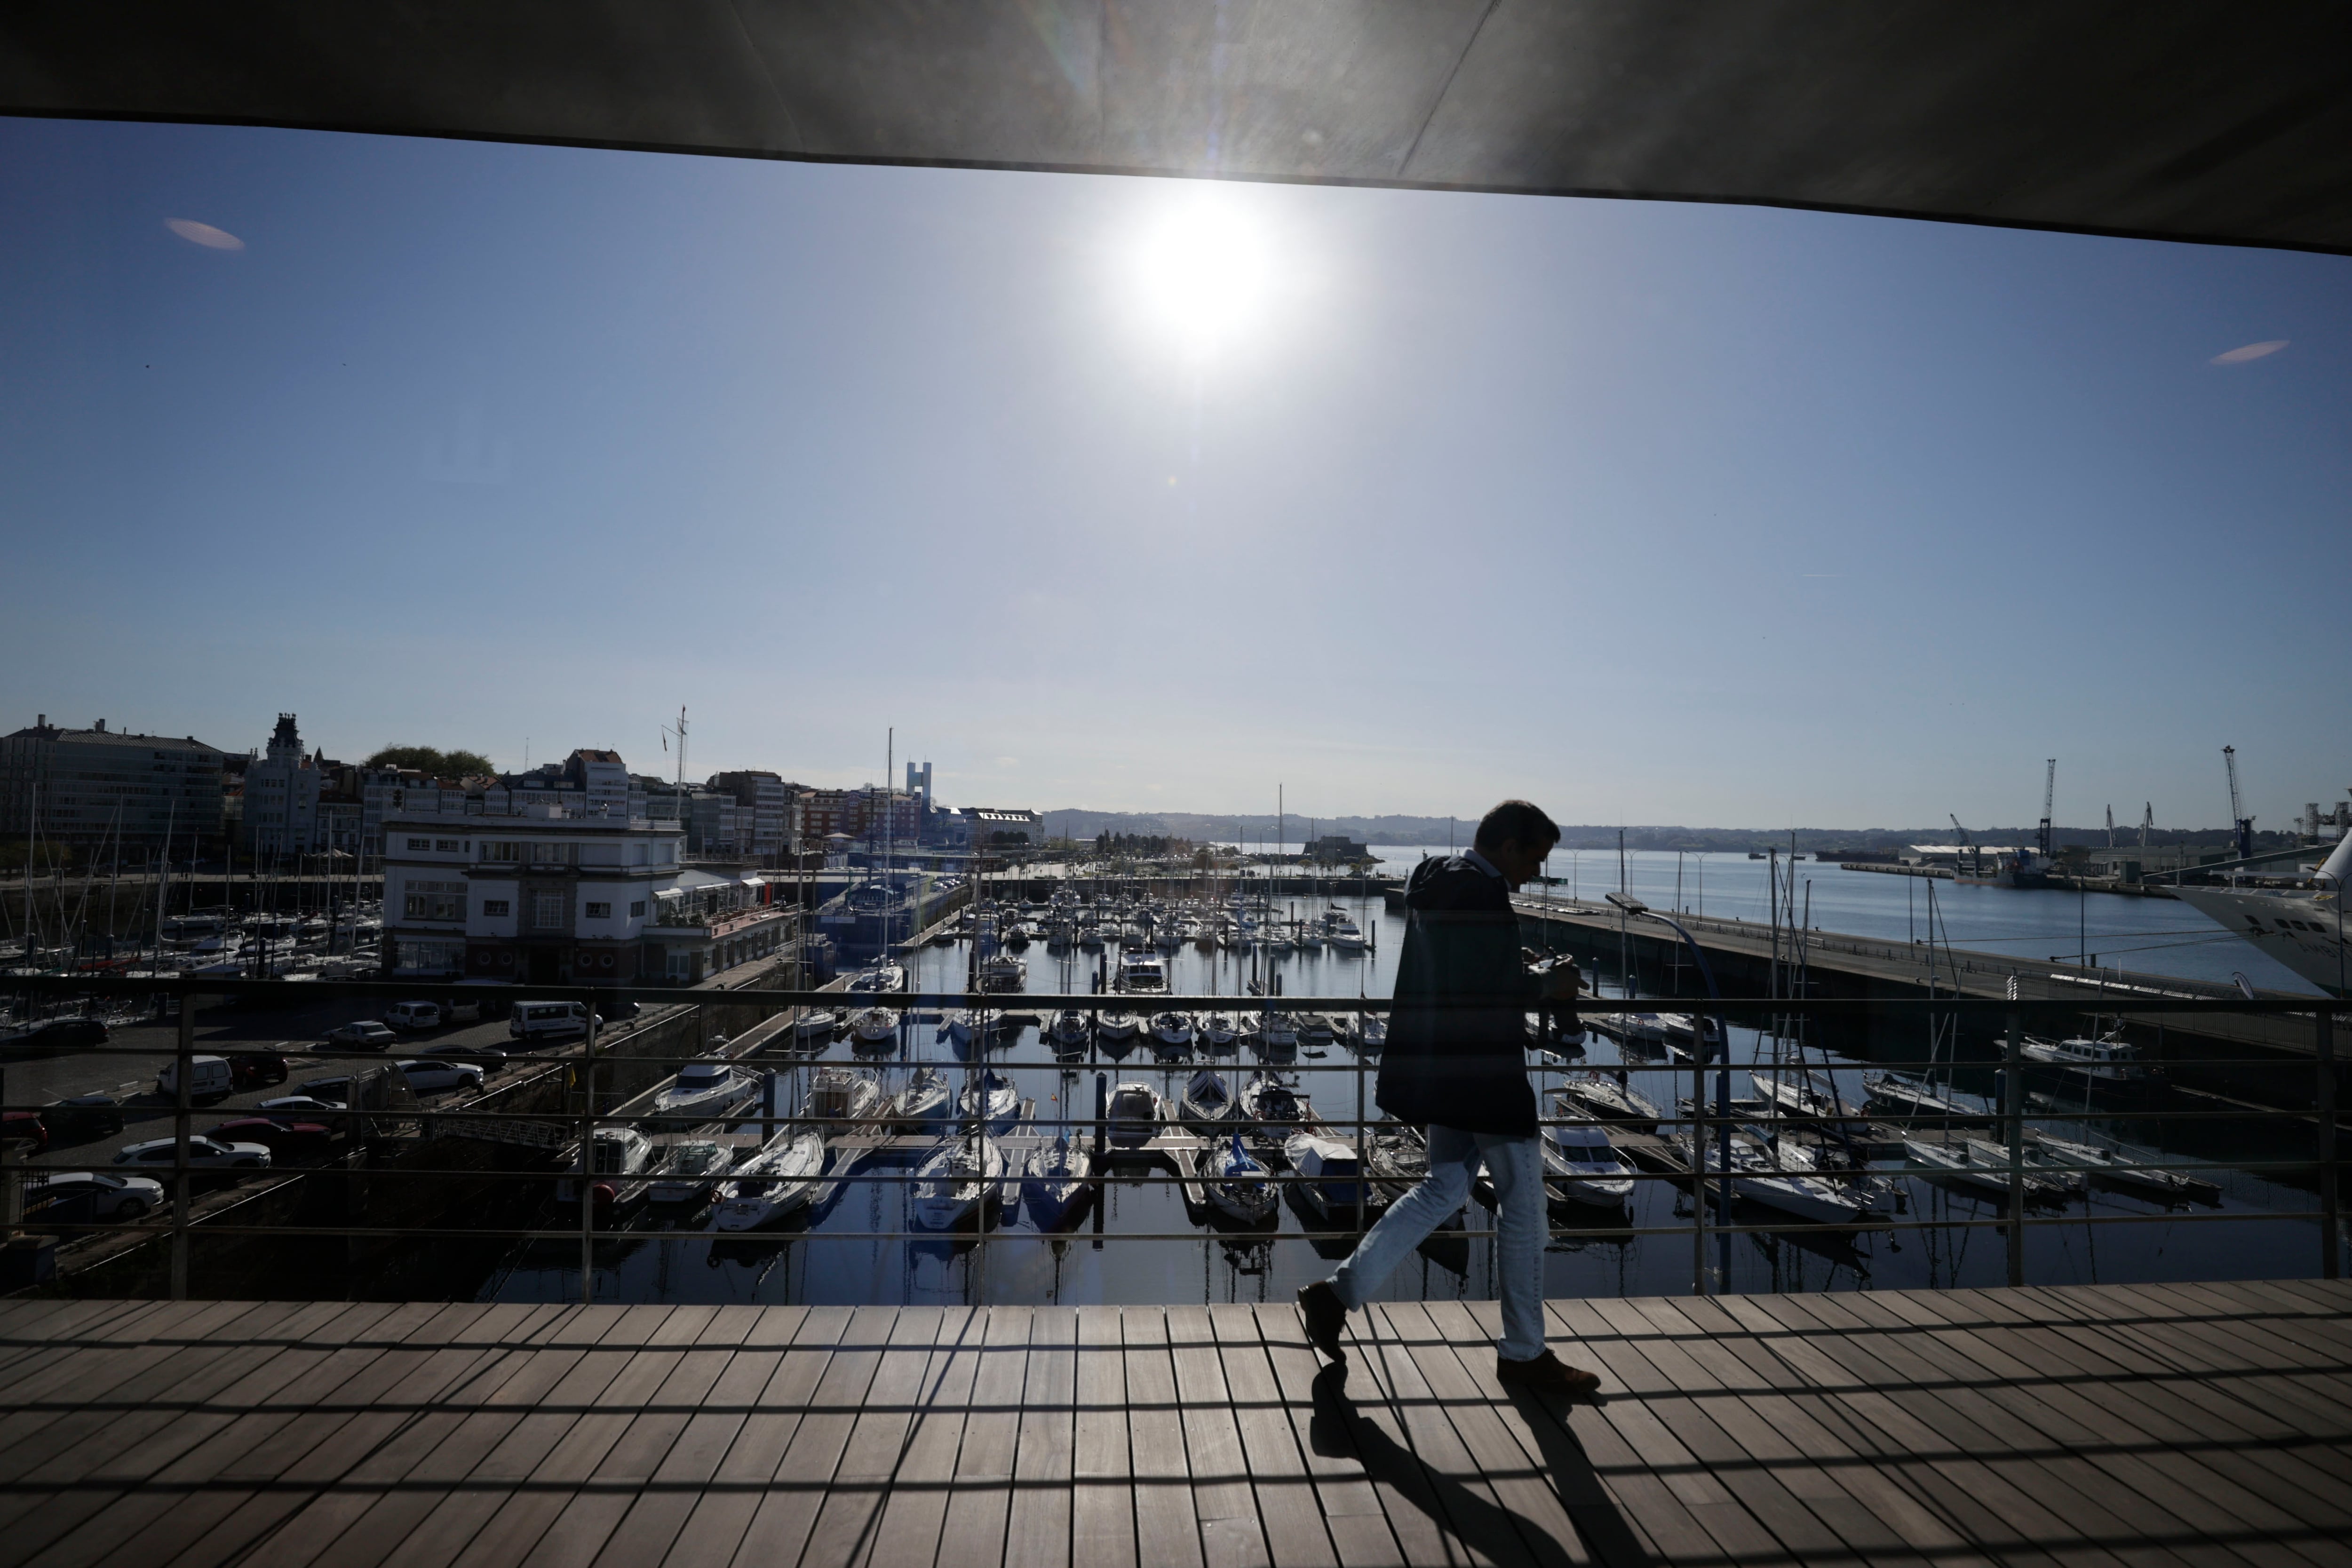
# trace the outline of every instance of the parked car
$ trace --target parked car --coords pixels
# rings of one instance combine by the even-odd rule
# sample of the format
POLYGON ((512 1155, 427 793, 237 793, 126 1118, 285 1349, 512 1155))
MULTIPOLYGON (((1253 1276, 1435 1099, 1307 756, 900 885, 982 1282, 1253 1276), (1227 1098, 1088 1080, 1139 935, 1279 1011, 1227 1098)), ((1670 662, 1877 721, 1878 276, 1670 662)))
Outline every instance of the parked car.
POLYGON ((488 1070, 495 1070, 506 1065, 510 1058, 508 1050, 493 1046, 462 1046, 449 1045, 444 1047, 441 1055, 443 1058, 456 1062, 475 1064, 488 1070))
MULTIPOLYGON (((188 1164, 194 1169, 211 1171, 267 1169, 271 1163, 271 1152, 266 1145, 251 1142, 222 1142, 202 1135, 191 1135, 188 1145, 188 1164)), ((175 1139, 168 1137, 131 1143, 113 1155, 114 1164, 138 1167, 172 1166, 176 1159, 175 1139)))
POLYGON ((313 1119, 345 1111, 348 1108, 343 1101, 325 1096, 305 1093, 275 1098, 259 1102, 256 1110, 277 1118, 293 1117, 313 1119))
POLYGON ((10 1110, 0 1114, 0 1142, 24 1142, 31 1145, 31 1152, 37 1152, 47 1147, 48 1134, 39 1112, 32 1110, 10 1110))
POLYGON ((329 1046, 373 1049, 383 1049, 396 1042, 397 1035, 380 1020, 362 1020, 343 1025, 329 1032, 325 1037, 329 1046))
POLYGON ((264 1117, 240 1117, 205 1130, 204 1136, 215 1142, 257 1143, 269 1150, 276 1160, 327 1152, 334 1135, 328 1126, 310 1121, 288 1121, 264 1117))
POLYGON ((456 1089, 479 1091, 486 1078, 482 1068, 449 1060, 436 1059, 405 1059, 397 1063, 413 1091, 421 1094, 456 1089))
POLYGON ((106 1094, 89 1094, 63 1099, 44 1108, 38 1115, 52 1142, 62 1144, 77 1143, 120 1133, 125 1127, 120 1102, 106 1094))
POLYGON ((289 1075, 289 1065, 284 1055, 274 1052, 239 1052, 227 1057, 236 1088, 240 1091, 285 1083, 289 1075))
POLYGON ((80 1016, 51 1018, 18 1031, 0 1041, 0 1046, 9 1049, 50 1049, 106 1044, 110 1037, 110 1027, 100 1019, 80 1016))
MULTIPOLYGON (((234 1074, 227 1060, 219 1056, 199 1055, 192 1057, 189 1096, 193 1102, 201 1102, 225 1098, 235 1090, 234 1074)), ((156 1081, 156 1093, 175 1099, 179 1092, 177 1062, 168 1063, 159 1073, 156 1081)))
POLYGON ((402 1030, 418 1030, 437 1027, 444 1022, 444 1010, 439 1003, 431 1001, 413 1001, 394 1004, 387 1009, 383 1021, 393 1028, 402 1030))
POLYGON ((91 1218, 133 1220, 162 1205, 165 1194, 162 1184, 152 1178, 100 1172, 62 1171, 40 1173, 27 1183, 25 1194, 27 1219, 39 1219, 38 1208, 46 1204, 86 1202, 91 1218))

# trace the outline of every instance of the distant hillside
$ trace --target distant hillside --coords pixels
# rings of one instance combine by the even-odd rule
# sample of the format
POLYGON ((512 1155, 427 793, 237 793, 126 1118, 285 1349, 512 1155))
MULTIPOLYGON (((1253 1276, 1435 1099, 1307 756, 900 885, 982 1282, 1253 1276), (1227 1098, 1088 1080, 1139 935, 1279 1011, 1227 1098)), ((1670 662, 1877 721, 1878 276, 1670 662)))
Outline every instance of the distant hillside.
MULTIPOLYGON (((1049 836, 1090 838, 1102 832, 1173 836, 1201 841, 1271 841, 1276 830, 1274 814, 1223 816, 1180 812, 1125 813, 1057 807, 1042 815, 1049 836)), ((1297 843, 1313 835, 1340 834, 1368 844, 1396 847, 1467 845, 1475 830, 1475 819, 1387 815, 1320 817, 1289 816, 1281 825, 1288 841, 1297 843)), ((1792 835, 1789 829, 1626 826, 1622 831, 1628 849, 1727 853, 1790 847, 1792 835)), ((1795 847, 1805 854, 1829 848, 1894 849, 1918 843, 1950 843, 1955 836, 1948 823, 1939 827, 1799 828, 1792 833, 1795 847)), ((1616 825, 1564 825, 1562 848, 1614 849, 1621 831, 1616 825)), ((2220 847, 2231 841, 2228 828, 2181 830, 2158 827, 2152 837, 2157 844, 2220 847)), ((2032 844, 2037 829, 2028 826, 1971 829, 1976 841, 1990 844, 2032 844)), ((2106 829, 2061 826, 2053 834, 2059 845, 2104 846, 2107 841, 2106 829)), ((2284 847, 2289 841, 2282 835, 2257 833, 2257 847, 2284 847)), ((2117 844, 2137 843, 2137 830, 2117 827, 2117 844)))

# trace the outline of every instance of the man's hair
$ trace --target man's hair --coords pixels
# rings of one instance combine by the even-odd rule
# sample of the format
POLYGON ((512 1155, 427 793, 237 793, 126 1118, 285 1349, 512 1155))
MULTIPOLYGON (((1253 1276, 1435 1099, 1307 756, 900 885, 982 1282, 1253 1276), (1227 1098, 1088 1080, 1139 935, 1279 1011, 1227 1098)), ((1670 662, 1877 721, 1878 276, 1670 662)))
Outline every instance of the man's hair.
POLYGON ((1526 800, 1506 800, 1489 810, 1479 821, 1473 846, 1483 850, 1497 847, 1507 842, 1516 842, 1525 848, 1548 851, 1561 837, 1559 827, 1538 807, 1526 800))

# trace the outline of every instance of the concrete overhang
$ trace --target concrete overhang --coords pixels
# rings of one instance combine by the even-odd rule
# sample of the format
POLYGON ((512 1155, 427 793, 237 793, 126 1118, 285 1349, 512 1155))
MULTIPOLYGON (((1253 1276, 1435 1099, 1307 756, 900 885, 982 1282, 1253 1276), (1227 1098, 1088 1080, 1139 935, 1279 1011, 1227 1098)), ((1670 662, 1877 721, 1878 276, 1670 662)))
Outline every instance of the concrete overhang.
POLYGON ((1056 171, 1739 203, 2341 253, 2352 246, 2352 7, 2338 0, 26 0, 0 11, 0 111, 21 115, 218 122, 814 161, 1056 171))

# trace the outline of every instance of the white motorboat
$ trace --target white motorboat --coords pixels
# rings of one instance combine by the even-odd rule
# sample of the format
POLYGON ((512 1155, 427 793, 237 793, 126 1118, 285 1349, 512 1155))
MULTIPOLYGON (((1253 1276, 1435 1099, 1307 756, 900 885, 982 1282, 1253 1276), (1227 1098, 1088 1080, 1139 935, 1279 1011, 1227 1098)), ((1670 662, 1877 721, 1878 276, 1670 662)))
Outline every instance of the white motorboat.
POLYGON ((1048 1042, 1057 1058, 1071 1059, 1083 1055, 1092 1032, 1086 1015, 1075 1009, 1066 1009, 1056 1015, 1047 1032, 1048 1042))
POLYGON ((830 1010, 819 1009, 805 1012, 796 1020, 793 1027, 796 1039, 803 1046, 829 1041, 841 1026, 841 1016, 830 1010))
POLYGON ((1257 1031, 1257 1050, 1262 1058, 1270 1062, 1288 1062, 1296 1059, 1298 1045, 1297 1022, 1287 1014, 1269 1012, 1263 1018, 1257 1031))
POLYGON ((906 974, 902 966, 890 959, 883 959, 861 971, 849 981, 845 989, 852 994, 887 994, 903 992, 906 988, 906 974))
POLYGON ((729 1231, 751 1230, 780 1220, 806 1204, 824 1177, 826 1163, 825 1135, 816 1127, 787 1127, 735 1171, 716 1191, 715 1228, 729 1231))
POLYGON ((979 983, 981 991, 992 994, 1017 992, 1025 988, 1026 972, 1025 962, 1003 952, 982 959, 979 966, 979 983))
POLYGON ((1234 1051, 1238 1046, 1240 1032, 1235 1020, 1230 1014, 1215 1013, 1203 1017, 1195 1036, 1196 1043, 1202 1050, 1212 1055, 1223 1055, 1234 1051))
POLYGON ((1151 1141, 1161 1130, 1165 1113, 1161 1098, 1150 1084, 1129 1081, 1118 1084, 1109 1096, 1107 1119, 1108 1142, 1122 1147, 1136 1147, 1151 1141))
POLYGON ((1378 1013, 1365 1013, 1360 1019, 1354 1042, 1356 1049, 1365 1056, 1377 1056, 1384 1049, 1386 1036, 1386 1017, 1378 1013))
POLYGON ((1547 1127, 1544 1152, 1548 1190, 1562 1201, 1600 1207, 1620 1207, 1632 1196, 1635 1179, 1632 1165, 1613 1145, 1604 1124, 1588 1116, 1547 1127))
POLYGON ((900 1015, 895 1010, 876 1006, 862 1009, 853 1014, 850 1022, 851 1043, 854 1050, 868 1053, 887 1053, 898 1048, 900 1015))
POLYGON ((1254 1075, 1243 1091, 1240 1101, 1241 1121, 1278 1142, 1307 1120, 1307 1103, 1293 1086, 1276 1076, 1261 1072, 1254 1075))
POLYGON ((1828 1133, 1855 1134, 1866 1131, 1867 1120, 1852 1115, 1832 1085, 1809 1070, 1793 1071, 1784 1068, 1780 1072, 1751 1071, 1748 1076, 1769 1117, 1791 1119, 1828 1133))
MULTIPOLYGON (((1908 1164, 1928 1167, 1925 1173, 2004 1200, 2009 1194, 2009 1163, 2005 1148, 1978 1140, 1966 1140, 1957 1143, 1929 1140, 1906 1138, 1902 1142, 1908 1164)), ((2066 1193, 2063 1185, 2029 1168, 2021 1177, 2024 1201, 2035 1204, 2063 1202, 2066 1193)))
POLYGON ((733 1152, 722 1144, 705 1140, 692 1140, 675 1143, 663 1150, 648 1171, 647 1201, 662 1205, 698 1204, 710 1195, 715 1183, 730 1173, 733 1152))
POLYGON ((1168 1011, 1155 1016, 1150 1022, 1150 1042, 1155 1054, 1164 1060, 1181 1059, 1190 1055, 1194 1037, 1194 1030, 1191 1019, 1181 1012, 1168 1011))
POLYGON ((935 1038, 948 1041, 960 1053, 971 1043, 974 1032, 970 1013, 962 1009, 950 1009, 945 1013, 935 1034, 935 1038))
POLYGON ((681 1067, 673 1083, 656 1093, 650 1111, 657 1125, 689 1126, 730 1120, 749 1106, 759 1094, 760 1079, 726 1061, 707 1060, 688 1062, 681 1067))
POLYGON ((1229 1087, 1220 1074, 1210 1068, 1204 1068, 1194 1074, 1181 1098, 1179 1115, 1182 1121, 1201 1129, 1212 1130, 1233 1120, 1237 1113, 1237 1107, 1229 1087))
POLYGON ((1300 1130, 1284 1141, 1284 1154, 1297 1179, 1290 1184, 1294 1194, 1326 1217, 1338 1214, 1352 1214, 1360 1195, 1368 1205, 1371 1202, 1354 1148, 1321 1132, 1300 1130))
POLYGON ((2154 1076, 2153 1070, 2142 1060, 2137 1048, 2114 1035, 2101 1038, 2074 1037, 2053 1041, 2025 1036, 2020 1052, 2028 1061, 2057 1067, 2103 1085, 2137 1084, 2154 1076))
POLYGON ((878 1113, 882 1097, 879 1084, 864 1071, 839 1065, 818 1066, 811 1078, 803 1114, 810 1122, 821 1125, 827 1138, 854 1135, 868 1130, 856 1124, 871 1121, 878 1113))
POLYGON ((1132 1048, 1141 1028, 1141 1022, 1135 1014, 1115 1010, 1100 1014, 1097 1027, 1097 1034, 1103 1052, 1116 1059, 1123 1058, 1132 1048))
POLYGON ((919 1165, 908 1189, 908 1221, 914 1226, 932 1230, 951 1230, 984 1209, 986 1204, 1002 1200, 1006 1166, 1002 1149, 992 1137, 960 1135, 946 1140, 919 1165))
POLYGON ((949 1080, 935 1068, 926 1066, 918 1068, 894 1102, 893 1121, 902 1130, 918 1133, 939 1130, 953 1119, 956 1097, 949 1080))
POLYGON ((1083 1144, 1074 1145, 1066 1133, 1034 1151, 1022 1180, 1023 1194, 1033 1222, 1041 1231, 1056 1230, 1075 1217, 1091 1189, 1092 1156, 1083 1144))
POLYGON ((2352 834, 2345 834, 2329 851, 2307 888, 2262 889, 2200 885, 2181 880, 2170 886, 2176 897, 2325 991, 2340 995, 2347 992, 2347 948, 2342 899, 2347 882, 2352 882, 2352 834))
POLYGON ((976 1082, 965 1089, 959 1100, 959 1113, 965 1119, 981 1121, 990 1133, 1000 1134, 1010 1130, 1019 1118, 1018 1095, 1012 1082, 992 1068, 982 1070, 976 1082))
MULTIPOLYGON (((656 1157, 656 1147, 634 1127, 597 1127, 591 1135, 590 1194, 594 1206, 618 1208, 644 1198, 649 1184, 646 1174, 656 1157)), ((555 1194, 557 1203, 569 1205, 581 1202, 577 1174, 558 1181, 555 1194)))
POLYGON ((1135 948, 1122 952, 1113 984, 1114 991, 1129 994, 1164 994, 1168 990, 1164 963, 1158 954, 1143 948, 1135 948))
POLYGON ((1246 1151, 1237 1132, 1201 1153, 1200 1175, 1204 1197, 1217 1210, 1244 1224, 1258 1225, 1274 1216, 1278 1197, 1266 1167, 1246 1151))

